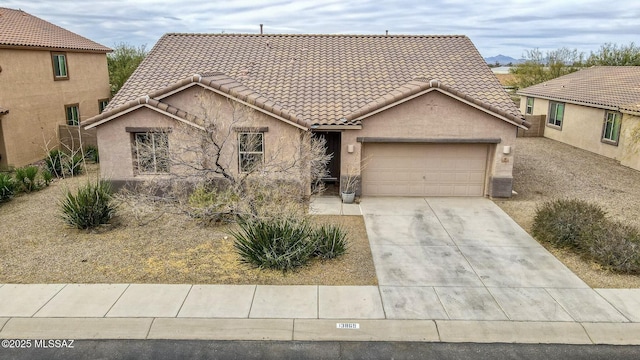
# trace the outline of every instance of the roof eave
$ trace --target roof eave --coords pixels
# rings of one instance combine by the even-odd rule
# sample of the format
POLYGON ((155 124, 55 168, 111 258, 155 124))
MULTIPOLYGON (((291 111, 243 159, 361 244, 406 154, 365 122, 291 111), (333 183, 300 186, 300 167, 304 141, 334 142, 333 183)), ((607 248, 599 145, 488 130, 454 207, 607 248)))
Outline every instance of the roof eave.
POLYGON ((67 47, 56 47, 38 46, 22 45, 4 44, 0 44, 1 49, 29 50, 55 51, 66 52, 91 53, 108 53, 113 52, 113 49, 108 48, 102 49, 87 49, 67 47))

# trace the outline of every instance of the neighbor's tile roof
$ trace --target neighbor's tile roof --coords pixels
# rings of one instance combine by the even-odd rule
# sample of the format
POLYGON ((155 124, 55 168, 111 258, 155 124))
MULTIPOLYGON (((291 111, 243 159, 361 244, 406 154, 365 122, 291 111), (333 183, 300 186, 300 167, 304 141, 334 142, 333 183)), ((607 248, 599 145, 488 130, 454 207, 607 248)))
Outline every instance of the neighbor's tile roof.
POLYGON ((600 107, 628 112, 640 113, 640 66, 598 66, 585 69, 539 84, 519 90, 518 94, 527 96, 547 98, 552 100, 567 101, 594 107, 600 107))
POLYGON ((226 34, 166 34, 157 43, 131 77, 110 103, 107 110, 114 110, 142 96, 160 93, 197 73, 207 80, 210 73, 214 76, 226 76, 236 89, 244 89, 239 94, 249 94, 256 99, 271 102, 270 106, 293 117, 298 123, 327 124, 341 124, 340 119, 354 119, 353 114, 379 100, 391 96, 403 97, 407 85, 419 78, 434 80, 471 98, 487 107, 492 107, 507 117, 520 120, 522 116, 467 36, 379 36, 357 35, 248 35, 226 34))
POLYGON ((103 52, 110 52, 111 49, 72 32, 50 23, 23 11, 0 7, 0 47, 7 46, 59 49, 77 50, 103 52))
POLYGON ((9 110, 4 108, 0 106, 0 115, 3 115, 8 113, 9 111, 9 110))

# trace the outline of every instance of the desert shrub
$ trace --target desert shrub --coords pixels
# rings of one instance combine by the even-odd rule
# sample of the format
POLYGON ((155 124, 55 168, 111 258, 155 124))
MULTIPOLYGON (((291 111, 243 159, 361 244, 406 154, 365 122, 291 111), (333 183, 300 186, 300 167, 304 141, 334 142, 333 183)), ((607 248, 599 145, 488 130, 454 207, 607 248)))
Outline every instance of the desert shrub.
POLYGON ((323 225, 315 229, 313 236, 316 247, 314 255, 322 258, 329 259, 337 257, 345 253, 347 248, 346 232, 339 227, 334 225, 323 225))
POLYGON ((45 169, 43 170, 41 170, 41 175, 45 185, 48 186, 51 182, 53 178, 53 176, 51 172, 49 170, 45 169))
POLYGON ((223 189, 211 188, 201 185, 196 188, 189 196, 188 200, 189 208, 189 215, 197 219, 206 224, 222 222, 229 222, 234 220, 236 215, 239 201, 239 197, 231 188, 223 189))
POLYGON ((73 176, 81 174, 83 170, 83 165, 84 157, 79 153, 71 155, 57 149, 55 149, 50 151, 45 160, 45 165, 48 171, 57 178, 68 176, 73 176))
POLYGON ((55 149, 50 151, 48 155, 45 159, 45 163, 46 167, 51 174, 58 178, 63 177, 63 159, 67 159, 67 155, 58 149, 55 149))
POLYGON ((235 238, 234 246, 242 261, 260 268, 278 269, 284 272, 294 269, 305 264, 311 257, 316 249, 312 236, 313 231, 307 222, 291 221, 284 219, 239 219, 239 231, 231 231, 231 235, 235 238))
POLYGON ((20 191, 29 192, 34 191, 40 189, 41 185, 38 179, 39 168, 35 166, 28 166, 26 167, 15 169, 14 176, 17 184, 20 191))
POLYGON ((13 178, 8 174, 0 173, 0 203, 7 201, 12 198, 15 192, 16 188, 16 184, 13 178))
POLYGON ((94 163, 99 163, 99 155, 98 148, 95 146, 91 145, 87 145, 84 150, 84 154, 85 158, 86 159, 94 163))
POLYGON ((66 171, 69 175, 74 176, 82 174, 83 170, 83 163, 84 159, 82 155, 83 154, 78 153, 67 157, 68 161, 64 164, 62 164, 66 166, 65 172, 66 171))
POLYGON ((561 247, 577 248, 581 247, 581 237, 593 231, 594 227, 597 226, 605 220, 605 212, 598 206, 581 200, 567 199, 560 199, 546 202, 539 207, 536 211, 532 227, 532 233, 538 240, 551 243, 561 247))
POLYGON ((110 183, 97 180, 94 182, 89 182, 85 185, 80 187, 74 194, 71 190, 67 190, 64 198, 61 202, 62 217, 66 223, 79 229, 90 229, 102 224, 106 224, 111 219, 115 212, 115 207, 112 200, 110 183))
POLYGON ((588 255, 604 267, 614 271, 626 273, 640 273, 640 231, 635 227, 612 221, 605 221, 596 226, 591 233, 587 234, 581 239, 584 243, 583 246, 586 248, 588 255))

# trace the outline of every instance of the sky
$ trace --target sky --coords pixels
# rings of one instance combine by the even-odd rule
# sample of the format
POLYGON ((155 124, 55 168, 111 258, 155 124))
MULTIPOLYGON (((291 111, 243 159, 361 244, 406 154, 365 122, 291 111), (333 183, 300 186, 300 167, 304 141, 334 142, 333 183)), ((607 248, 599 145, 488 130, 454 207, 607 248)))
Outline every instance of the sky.
POLYGON ((383 34, 388 30, 390 35, 467 35, 485 58, 500 54, 521 59, 527 50, 538 49, 545 51, 565 47, 589 54, 605 43, 627 44, 640 41, 640 0, 413 0, 399 1, 369 0, 177 0, 0 0, 0 6, 22 10, 109 47, 124 43, 136 46, 145 45, 148 51, 164 33, 175 32, 202 33, 260 33, 259 24, 264 24, 264 32, 270 34, 383 34))

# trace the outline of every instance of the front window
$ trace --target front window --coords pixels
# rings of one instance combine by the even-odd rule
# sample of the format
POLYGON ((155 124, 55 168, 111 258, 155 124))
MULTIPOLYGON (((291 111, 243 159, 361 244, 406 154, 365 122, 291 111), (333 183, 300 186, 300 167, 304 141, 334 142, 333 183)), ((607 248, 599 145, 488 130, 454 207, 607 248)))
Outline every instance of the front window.
POLYGON ((109 99, 102 99, 98 100, 99 109, 99 113, 102 113, 108 104, 109 103, 109 99))
POLYGON ((51 53, 54 77, 54 80, 65 80, 69 78, 68 74, 68 70, 66 57, 66 53, 51 53))
POLYGON ((525 112, 528 116, 529 115, 533 114, 533 110, 534 98, 530 97, 527 97, 526 100, 526 108, 525 112))
POLYGON ((66 124, 72 126, 78 126, 80 118, 79 113, 79 104, 74 104, 72 105, 65 105, 66 119, 66 124))
POLYGON ((619 138, 621 123, 621 114, 616 112, 608 112, 607 110, 605 118, 603 129, 603 136, 602 138, 603 142, 610 143, 617 145, 619 138))
POLYGON ((548 124, 554 126, 558 127, 562 127, 562 125, 564 114, 564 109, 565 105, 564 103, 550 102, 550 107, 549 111, 548 124))
POLYGON ((239 170, 244 173, 253 171, 258 166, 263 163, 264 155, 263 133, 238 133, 239 159, 239 170))
POLYGON ((168 132, 146 132, 144 133, 134 133, 135 146, 134 146, 136 166, 138 173, 146 174, 165 173, 169 173, 169 155, 168 132))

